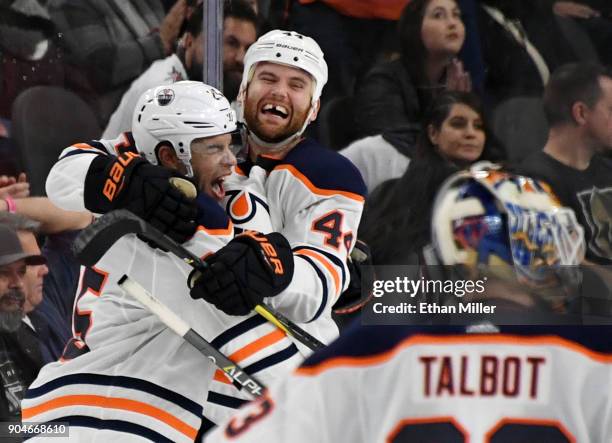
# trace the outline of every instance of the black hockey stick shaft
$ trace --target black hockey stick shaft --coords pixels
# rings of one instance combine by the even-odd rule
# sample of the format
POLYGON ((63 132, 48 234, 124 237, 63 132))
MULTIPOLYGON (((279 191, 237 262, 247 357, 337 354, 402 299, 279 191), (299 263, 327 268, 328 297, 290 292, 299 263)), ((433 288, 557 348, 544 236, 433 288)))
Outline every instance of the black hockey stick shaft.
POLYGON ((118 282, 119 286, 126 292, 141 303, 143 306, 155 315, 168 327, 197 349, 200 353, 209 359, 220 369, 232 379, 235 385, 239 388, 243 388, 255 397, 261 396, 266 387, 249 375, 241 368, 213 346, 165 305, 150 293, 138 283, 124 274, 118 282))
MULTIPOLYGON (((201 272, 209 265, 200 258, 128 210, 116 210, 102 216, 93 224, 84 229, 74 242, 73 248, 75 255, 84 265, 91 266, 95 265, 109 248, 120 238, 129 233, 137 234, 151 243, 175 255, 192 267, 201 272)), ((281 314, 262 302, 253 309, 273 324, 312 350, 324 348, 324 344, 281 314)))

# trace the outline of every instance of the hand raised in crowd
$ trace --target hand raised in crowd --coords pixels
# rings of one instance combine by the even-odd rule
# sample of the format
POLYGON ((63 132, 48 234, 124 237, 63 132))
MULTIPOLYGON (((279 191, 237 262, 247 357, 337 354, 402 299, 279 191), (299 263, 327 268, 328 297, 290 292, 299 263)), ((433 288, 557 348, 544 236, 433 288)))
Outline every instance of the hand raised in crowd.
POLYGON ((553 6, 553 12, 559 16, 586 19, 601 16, 600 12, 594 9, 587 5, 581 3, 570 1, 556 1, 553 6))
POLYGON ((4 175, 0 176, 0 199, 6 199, 7 197, 16 198, 27 198, 30 194, 30 185, 27 179, 26 174, 22 172, 17 178, 4 175))
POLYGON ((159 29, 159 34, 164 47, 164 51, 168 55, 172 53, 174 44, 178 37, 182 24, 186 17, 187 9, 186 0, 178 0, 172 7, 162 22, 159 29))
POLYGON ((470 73, 464 70, 463 63, 457 59, 453 59, 447 69, 446 78, 446 89, 450 91, 471 92, 472 87, 470 73))

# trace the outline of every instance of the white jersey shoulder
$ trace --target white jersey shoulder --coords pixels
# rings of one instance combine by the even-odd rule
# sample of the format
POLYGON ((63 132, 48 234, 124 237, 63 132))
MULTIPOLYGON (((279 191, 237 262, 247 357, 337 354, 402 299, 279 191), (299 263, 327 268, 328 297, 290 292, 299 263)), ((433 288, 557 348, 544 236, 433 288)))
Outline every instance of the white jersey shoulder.
POLYGON ((117 155, 122 152, 127 151, 137 152, 131 133, 124 133, 112 140, 96 140, 72 145, 63 150, 59 158, 50 171, 46 183, 46 191, 49 198, 56 206, 66 210, 82 211, 86 210, 84 203, 84 186, 87 173, 94 158, 99 155, 117 155))

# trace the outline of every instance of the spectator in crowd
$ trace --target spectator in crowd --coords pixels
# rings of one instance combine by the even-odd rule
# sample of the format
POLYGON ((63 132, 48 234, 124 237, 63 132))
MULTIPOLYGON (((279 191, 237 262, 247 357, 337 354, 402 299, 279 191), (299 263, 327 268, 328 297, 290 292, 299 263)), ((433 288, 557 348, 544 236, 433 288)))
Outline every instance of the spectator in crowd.
POLYGON ((549 1, 536 2, 529 0, 481 0, 477 22, 481 38, 482 55, 486 71, 484 87, 488 103, 493 106, 515 96, 541 96, 552 70, 561 65, 578 59, 558 27, 549 1))
POLYGON ((138 77, 152 62, 171 54, 187 11, 185 0, 178 0, 165 16, 161 0, 134 0, 126 1, 104 0, 100 1, 86 0, 50 0, 49 7, 51 17, 58 31, 62 36, 62 45, 66 52, 66 61, 73 69, 66 69, 66 85, 77 92, 94 107, 100 119, 101 126, 105 125, 131 81, 138 77))
MULTIPOLYGON (((134 81, 124 95, 119 105, 111 117, 102 137, 104 139, 113 139, 123 132, 130 131, 131 127, 133 111, 139 97, 147 90, 154 87, 183 80, 191 80, 202 81, 203 75, 204 53, 204 42, 202 30, 203 20, 203 5, 199 4, 186 22, 183 34, 178 44, 177 51, 164 59, 156 61, 141 75, 134 81)), ((248 4, 243 0, 234 0, 225 3, 224 13, 223 46, 224 80, 224 89, 229 88, 233 90, 235 99, 242 75, 244 53, 256 38, 256 16, 248 4), (235 74, 238 68, 240 75, 235 74)))
POLYGON ((6 175, 0 176, 0 199, 6 199, 7 197, 16 198, 24 198, 29 197, 30 193, 29 190, 30 186, 25 173, 20 173, 17 177, 6 175))
POLYGON ((580 224, 584 227, 587 244, 587 259, 600 264, 612 264, 612 161, 604 156, 612 147, 612 71, 596 64, 584 62, 562 66, 553 73, 544 93, 544 109, 549 125, 548 139, 542 151, 537 152, 526 158, 520 167, 521 172, 548 182, 563 204, 574 209, 580 224))
POLYGON ((352 95, 355 83, 364 75, 380 56, 396 49, 394 28, 402 10, 409 0, 291 0, 286 2, 289 6, 288 23, 271 17, 275 25, 282 28, 288 27, 293 30, 311 36, 319 43, 329 62, 329 77, 328 86, 323 94, 322 102, 324 103, 334 97, 352 95))
POLYGON ((499 160, 502 156, 501 150, 493 145, 480 101, 474 94, 448 90, 437 97, 425 117, 416 155, 401 178, 384 183, 369 196, 363 221, 360 227, 359 238, 367 242, 371 247, 374 264, 405 264, 419 259, 416 255, 430 240, 430 232, 431 208, 434 197, 444 179, 457 170, 467 167, 479 160, 499 160))
POLYGON ((455 0, 414 0, 404 9, 398 26, 401 49, 400 59, 378 65, 366 76, 357 92, 355 115, 357 126, 362 136, 379 134, 389 129, 403 128, 414 143, 420 129, 420 122, 423 110, 427 108, 433 97, 445 89, 467 91, 471 89, 470 76, 463 69, 463 64, 455 58, 464 44, 465 31, 459 7, 455 0))
POLYGON ((408 141, 405 132, 401 130, 387 130, 383 134, 368 136, 355 141, 339 152, 350 160, 359 170, 369 191, 373 190, 384 181, 401 177, 406 170, 410 161, 416 151, 416 146, 408 141))
POLYGON ((609 49, 612 43, 612 6, 608 0, 582 0, 578 1, 555 1, 553 5, 553 10, 556 15, 563 17, 568 17, 574 19, 587 33, 594 45, 602 62, 606 65, 612 63, 612 56, 609 49))
MULTIPOLYGON (((39 341, 42 360, 46 363, 57 360, 60 356, 71 335, 70 325, 64 319, 55 305, 44 297, 44 277, 50 273, 46 263, 38 265, 28 265, 24 279, 25 302, 24 307, 24 320, 31 328, 35 336, 39 341)), ((34 255, 42 255, 36 237, 41 224, 19 214, 3 212, 0 215, 0 225, 7 226, 16 231, 23 249, 26 253, 34 255)))
POLYGON ((38 85, 63 85, 64 77, 61 55, 56 44, 55 28, 50 18, 49 13, 45 5, 47 1, 31 0, 12 0, 0 2, 0 95, 2 99, 0 103, 0 128, 2 124, 2 119, 11 120, 11 107, 16 97, 27 88, 38 85))
POLYGON ((18 237, 16 231, 4 225, 0 225, 0 382, 3 386, 0 390, 0 418, 4 421, 20 421, 21 413, 20 402, 27 388, 37 375, 43 363, 38 342, 28 326, 23 322, 25 299, 25 281, 26 269, 28 265, 41 265, 45 263, 45 259, 39 255, 35 255, 24 252, 18 237))
POLYGON ((45 241, 43 247, 43 254, 47 259, 50 272, 44 277, 44 301, 43 306, 52 305, 53 310, 57 310, 62 320, 63 327, 69 330, 72 322, 72 311, 79 275, 79 265, 71 250, 72 243, 78 232, 92 222, 92 213, 62 210, 54 205, 45 197, 28 197, 28 184, 25 175, 21 175, 16 183, 15 178, 0 177, 0 215, 7 212, 19 214, 40 223, 40 233, 45 234, 45 241))
POLYGON ((230 102, 236 99, 241 81, 244 68, 244 56, 249 47, 254 43, 257 38, 257 27, 258 19, 252 7, 245 0, 229 0, 225 2, 224 9, 223 38, 223 93, 230 102))

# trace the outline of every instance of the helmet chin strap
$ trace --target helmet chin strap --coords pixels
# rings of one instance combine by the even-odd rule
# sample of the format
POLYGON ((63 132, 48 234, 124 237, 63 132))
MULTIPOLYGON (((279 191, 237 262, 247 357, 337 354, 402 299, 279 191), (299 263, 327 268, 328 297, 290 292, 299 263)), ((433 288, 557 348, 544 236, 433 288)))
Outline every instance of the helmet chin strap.
POLYGON ((302 135, 310 122, 312 117, 314 113, 315 108, 314 103, 311 106, 308 114, 301 129, 295 133, 284 139, 278 142, 273 143, 264 141, 246 126, 248 131, 248 135, 257 145, 273 151, 280 151, 290 144, 298 140, 302 135))

